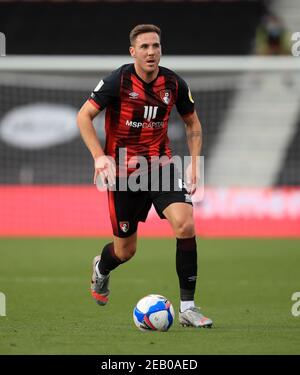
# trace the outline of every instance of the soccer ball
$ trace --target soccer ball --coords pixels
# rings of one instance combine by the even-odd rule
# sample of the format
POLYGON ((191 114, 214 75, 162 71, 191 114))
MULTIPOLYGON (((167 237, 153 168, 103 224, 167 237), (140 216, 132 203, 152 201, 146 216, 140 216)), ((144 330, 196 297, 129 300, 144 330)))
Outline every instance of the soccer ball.
POLYGON ((175 314, 174 309, 171 303, 168 299, 163 296, 155 294, 151 294, 146 296, 139 300, 133 311, 133 317, 135 325, 142 331, 167 331, 171 326, 173 322, 175 314))

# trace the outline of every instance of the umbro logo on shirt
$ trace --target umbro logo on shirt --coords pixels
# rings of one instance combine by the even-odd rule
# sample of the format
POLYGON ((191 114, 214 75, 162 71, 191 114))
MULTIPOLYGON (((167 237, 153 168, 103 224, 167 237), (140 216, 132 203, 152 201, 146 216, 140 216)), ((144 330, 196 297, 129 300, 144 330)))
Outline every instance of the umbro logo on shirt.
POLYGON ((131 99, 135 99, 138 98, 139 94, 135 92, 131 92, 130 91, 129 96, 131 99))

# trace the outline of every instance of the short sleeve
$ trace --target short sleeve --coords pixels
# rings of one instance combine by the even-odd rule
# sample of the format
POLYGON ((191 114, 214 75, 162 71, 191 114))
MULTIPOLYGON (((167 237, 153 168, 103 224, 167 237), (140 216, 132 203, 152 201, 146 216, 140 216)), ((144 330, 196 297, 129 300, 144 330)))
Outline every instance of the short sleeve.
POLYGON ((188 116, 194 112, 194 101, 190 90, 187 84, 181 77, 177 77, 178 87, 178 93, 176 102, 176 106, 179 113, 182 117, 188 116))
POLYGON ((120 90, 121 72, 121 68, 119 68, 106 77, 100 80, 99 82, 91 94, 89 100, 95 107, 101 110, 105 109, 108 105, 118 98, 120 90))

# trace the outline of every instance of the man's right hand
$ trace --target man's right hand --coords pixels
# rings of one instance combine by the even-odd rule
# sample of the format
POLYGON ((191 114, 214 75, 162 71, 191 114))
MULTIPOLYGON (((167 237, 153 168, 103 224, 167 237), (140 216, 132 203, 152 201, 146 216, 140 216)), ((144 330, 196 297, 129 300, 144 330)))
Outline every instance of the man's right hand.
POLYGON ((109 156, 103 155, 98 157, 97 158, 96 156, 94 165, 95 167, 94 180, 94 184, 96 184, 97 177, 100 175, 102 183, 105 186, 112 186, 115 184, 116 178, 116 168, 114 159, 109 156))

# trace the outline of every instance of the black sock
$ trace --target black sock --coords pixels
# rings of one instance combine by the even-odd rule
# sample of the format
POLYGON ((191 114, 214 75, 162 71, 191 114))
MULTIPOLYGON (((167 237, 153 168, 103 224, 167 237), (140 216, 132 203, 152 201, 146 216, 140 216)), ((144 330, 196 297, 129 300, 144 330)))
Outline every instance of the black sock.
POLYGON ((99 272, 103 275, 108 275, 112 270, 116 268, 121 264, 125 262, 126 261, 122 261, 116 256, 113 243, 109 243, 104 246, 104 247, 101 254, 101 259, 98 265, 99 272))
POLYGON ((181 239, 177 238, 176 264, 176 270, 179 278, 180 292, 180 297, 181 301, 187 301, 194 300, 195 288, 196 288, 197 268, 197 248, 195 236, 191 238, 181 239))

